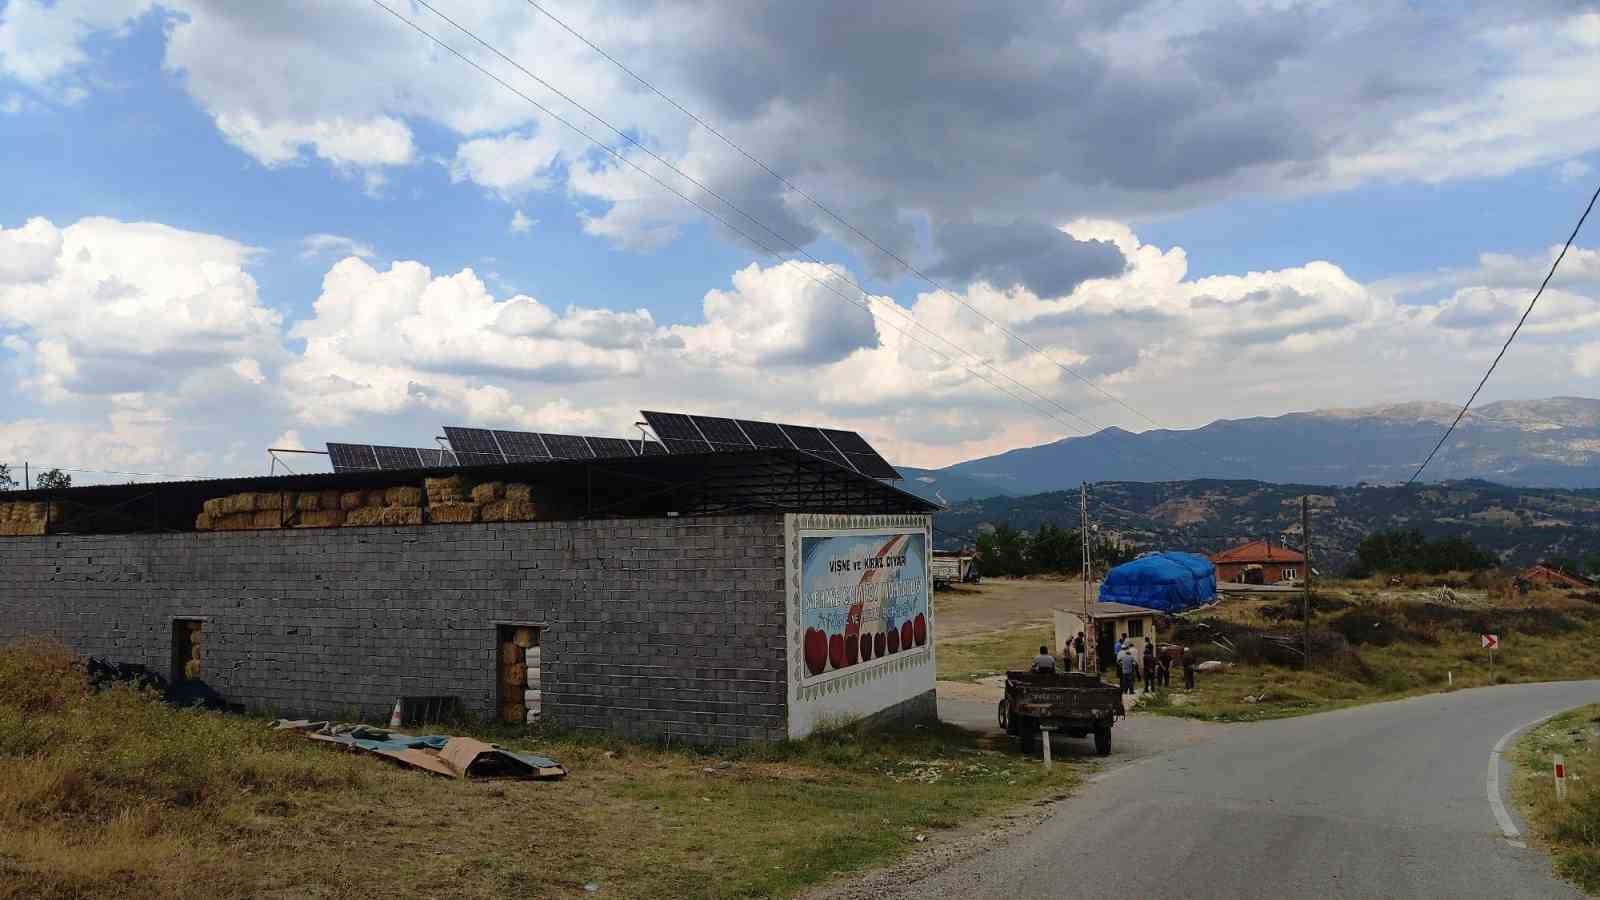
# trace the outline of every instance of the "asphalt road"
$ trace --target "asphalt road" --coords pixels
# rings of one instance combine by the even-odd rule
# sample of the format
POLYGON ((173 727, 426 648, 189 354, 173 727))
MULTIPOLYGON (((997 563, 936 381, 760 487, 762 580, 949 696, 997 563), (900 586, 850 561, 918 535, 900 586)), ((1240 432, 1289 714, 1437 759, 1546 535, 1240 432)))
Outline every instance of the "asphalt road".
MULTIPOLYGON (((1434 695, 1298 718, 1190 732, 1153 733, 1145 716, 1133 716, 1113 733, 1120 754, 1154 754, 1101 773, 1030 832, 883 893, 890 896, 997 898, 1084 896, 1182 896, 1186 898, 1403 897, 1580 898, 1584 895, 1552 877, 1549 857, 1535 849, 1518 848, 1504 836, 1488 798, 1487 785, 1494 748, 1505 734, 1543 716, 1600 699, 1600 680, 1496 687, 1434 695)), ((1061 741, 1056 755, 1077 755, 1072 742, 1061 741)), ((1500 784, 1508 783, 1504 762, 1496 764, 1500 784)))

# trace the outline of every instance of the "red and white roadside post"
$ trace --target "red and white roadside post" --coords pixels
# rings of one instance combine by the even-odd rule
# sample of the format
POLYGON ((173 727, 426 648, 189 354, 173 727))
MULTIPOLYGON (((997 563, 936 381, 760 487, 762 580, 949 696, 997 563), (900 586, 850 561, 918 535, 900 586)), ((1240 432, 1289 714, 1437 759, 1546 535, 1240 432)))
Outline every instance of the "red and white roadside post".
POLYGON ((1489 681, 1492 686, 1494 682, 1493 672, 1495 651, 1499 648, 1500 639, 1497 634, 1484 633, 1481 636, 1482 647, 1488 651, 1489 659, 1489 681))
POLYGON ((1553 759, 1553 769, 1556 797, 1558 801, 1565 801, 1567 792, 1566 783, 1566 771, 1563 756, 1557 752, 1553 759))

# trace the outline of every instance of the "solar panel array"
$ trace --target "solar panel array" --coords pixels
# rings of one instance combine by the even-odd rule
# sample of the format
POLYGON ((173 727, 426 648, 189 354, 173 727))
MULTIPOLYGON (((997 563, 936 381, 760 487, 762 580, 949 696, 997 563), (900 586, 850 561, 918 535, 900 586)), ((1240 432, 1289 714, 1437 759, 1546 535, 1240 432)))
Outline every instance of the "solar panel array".
POLYGON ((901 475, 857 432, 758 421, 651 411, 646 410, 641 414, 670 453, 697 453, 765 448, 798 449, 847 469, 876 478, 899 479, 901 475))
POLYGON ((458 462, 451 452, 435 448, 418 448, 329 442, 326 446, 335 472, 401 470, 455 466, 458 462))
POLYGON ((631 440, 623 438, 509 431, 445 426, 445 434, 461 465, 473 465, 556 460, 625 458, 643 455, 659 455, 668 452, 654 441, 631 440))

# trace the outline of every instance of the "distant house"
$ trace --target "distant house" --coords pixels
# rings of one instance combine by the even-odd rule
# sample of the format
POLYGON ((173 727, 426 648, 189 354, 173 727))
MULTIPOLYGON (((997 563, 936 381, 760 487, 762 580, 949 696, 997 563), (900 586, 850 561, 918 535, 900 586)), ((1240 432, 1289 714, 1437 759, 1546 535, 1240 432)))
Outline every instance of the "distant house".
POLYGON ((1215 554, 1210 558, 1217 569, 1217 581, 1253 584, 1269 584, 1301 578, 1305 573, 1305 557, 1303 553, 1281 545, 1274 545, 1270 540, 1258 540, 1215 554))
POLYGON ((1593 588, 1592 584, 1579 577, 1569 574, 1558 568, 1544 563, 1539 563, 1519 572, 1514 581, 1525 589, 1529 587, 1542 587, 1563 589, 1586 590, 1593 588))

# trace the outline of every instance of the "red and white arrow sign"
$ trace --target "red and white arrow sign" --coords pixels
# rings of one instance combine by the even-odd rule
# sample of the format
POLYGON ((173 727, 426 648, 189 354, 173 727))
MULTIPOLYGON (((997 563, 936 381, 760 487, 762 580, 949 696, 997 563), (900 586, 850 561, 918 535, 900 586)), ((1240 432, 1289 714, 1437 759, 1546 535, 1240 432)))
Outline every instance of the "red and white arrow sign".
POLYGON ((1498 649, 1499 643, 1499 639, 1498 635, 1492 634, 1481 634, 1482 648, 1492 650, 1498 649))

